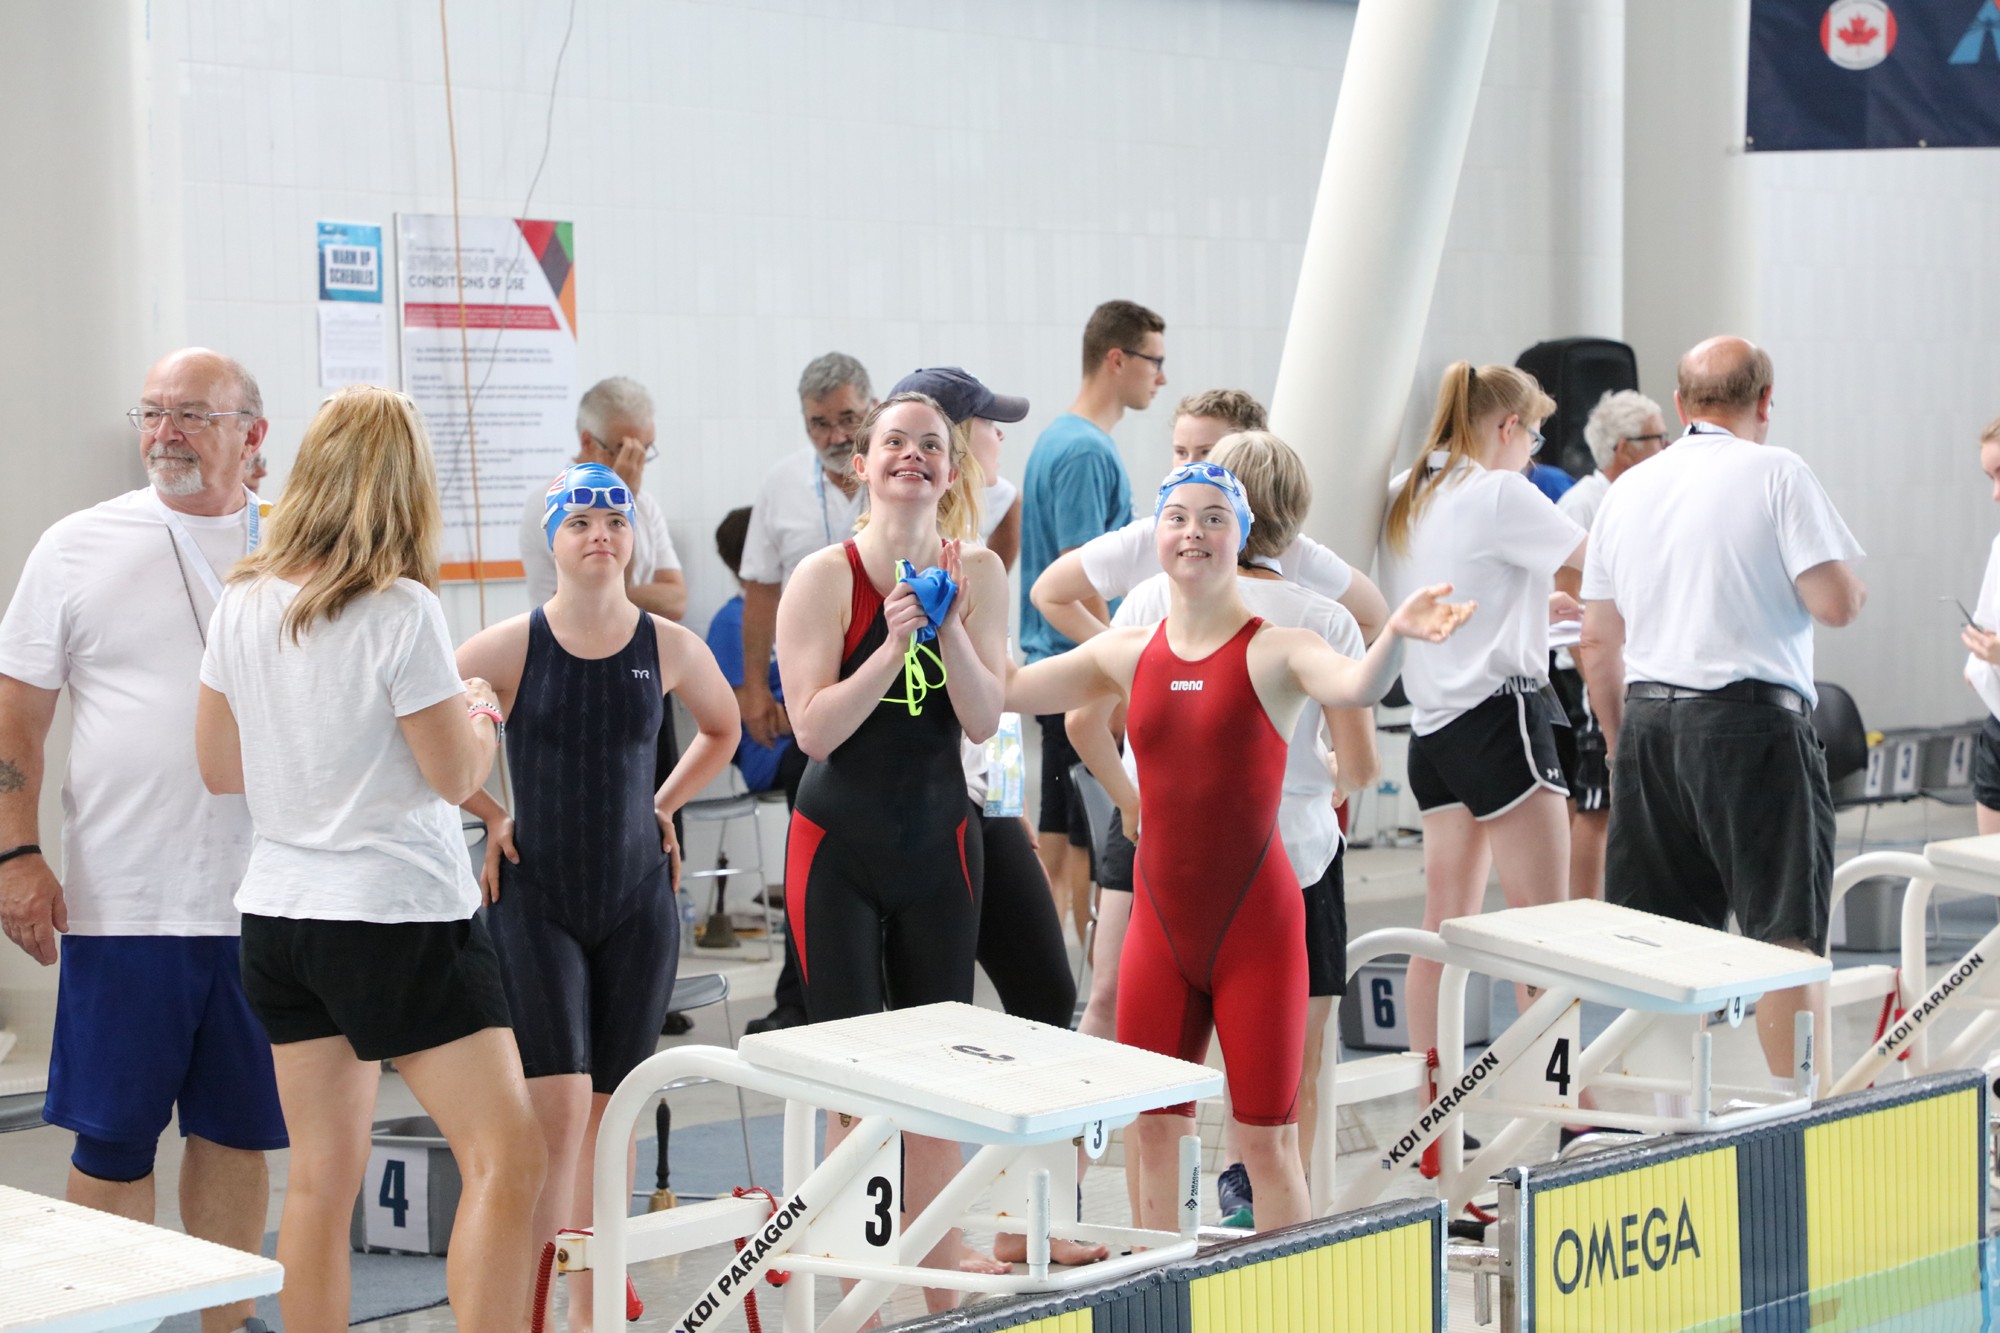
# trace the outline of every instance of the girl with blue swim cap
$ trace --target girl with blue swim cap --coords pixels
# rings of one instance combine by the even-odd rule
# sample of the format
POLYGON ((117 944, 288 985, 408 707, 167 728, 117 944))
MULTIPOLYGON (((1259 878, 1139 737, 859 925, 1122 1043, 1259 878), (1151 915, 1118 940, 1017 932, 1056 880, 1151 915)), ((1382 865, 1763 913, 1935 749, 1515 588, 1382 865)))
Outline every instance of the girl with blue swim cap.
MULTIPOLYGON (((1007 706, 1026 713, 1068 712, 1110 699, 1127 703, 1127 736, 1140 774, 1133 914, 1120 959, 1117 1036, 1125 1044, 1200 1062, 1214 1032, 1222 1039, 1235 1119, 1263 1230, 1304 1221, 1311 1212, 1295 1129, 1308 985, 1302 893, 1288 858, 1275 847, 1289 738, 1307 701, 1330 707, 1368 706, 1387 692, 1401 663, 1401 638, 1447 639, 1472 609, 1442 602, 1447 585, 1419 589, 1397 611, 1361 661, 1345 658, 1313 631, 1267 624, 1246 608, 1237 583, 1238 559, 1254 520, 1239 481, 1222 467, 1202 462, 1175 469, 1159 491, 1156 551, 1170 584, 1170 612, 1156 627, 1116 627, 1063 654, 1021 668, 1008 685, 1007 706)), ((1140 1226, 1170 1226, 1178 1202, 1177 1141, 1192 1128, 1192 1104, 1144 1114, 1126 1143, 1139 1162, 1140 1226)))
MULTIPOLYGON (((979 837, 970 837, 959 738, 982 742, 999 726, 1008 594, 1000 558, 982 547, 958 545, 977 534, 978 470, 937 401, 922 393, 895 393, 872 410, 857 433, 853 467, 869 490, 869 520, 855 537, 802 561, 782 595, 777 618, 777 655, 795 738, 811 759, 799 788, 787 850, 787 908, 811 1021, 818 1022, 934 1002, 971 1000, 979 917, 979 837), (931 568, 941 570, 957 587, 947 602, 931 568)), ((906 1134, 906 1213, 918 1214, 960 1167, 959 1144, 906 1134)), ((928 1266, 956 1269, 964 1257, 956 1228, 925 1259, 928 1266)), ((836 1114, 828 1119, 827 1152, 847 1133, 836 1114)), ((927 1296, 935 1310, 955 1304, 955 1293, 933 1289, 927 1296)))
MULTIPOLYGON (((549 1169, 534 1215, 537 1246, 564 1226, 588 1226, 596 1129, 609 1096, 626 1073, 654 1052, 677 974, 679 919, 674 894, 679 866, 671 815, 728 764, 741 728, 733 691, 700 637, 633 604, 625 589, 633 542, 633 495, 616 473, 597 463, 566 467, 548 487, 544 526, 557 570, 557 592, 542 606, 479 633, 458 650, 459 666, 493 682, 504 714, 514 799, 512 816, 482 791, 463 807, 485 820, 488 834, 482 884, 533 1104, 547 1144, 549 1169), (654 788, 659 733, 670 691, 682 698, 701 730, 662 785, 654 788)), ((589 1277, 574 1278, 568 1301, 573 1327, 588 1322, 589 1277)))

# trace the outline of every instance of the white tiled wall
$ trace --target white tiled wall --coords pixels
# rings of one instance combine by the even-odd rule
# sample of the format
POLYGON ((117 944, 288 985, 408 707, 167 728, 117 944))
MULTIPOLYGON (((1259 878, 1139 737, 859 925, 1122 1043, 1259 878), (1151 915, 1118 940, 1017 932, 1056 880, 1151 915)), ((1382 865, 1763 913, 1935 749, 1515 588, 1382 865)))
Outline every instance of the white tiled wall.
POLYGON ((1622 319, 1622 194, 1623 0, 1502 0, 1404 430, 1404 459, 1413 456, 1431 415, 1441 371, 1455 360, 1508 364, 1536 341, 1574 335, 1619 337, 1622 319))
MULTIPOLYGON (((530 212, 577 222, 581 379, 636 374, 659 398, 662 456, 650 475, 688 566, 696 625, 729 593, 709 533, 799 435, 792 385, 803 362, 832 346, 856 353, 884 386, 918 363, 960 362, 1036 406, 1007 442, 1006 469, 1017 477, 1035 431, 1069 401, 1082 318, 1099 299, 1128 295, 1166 315, 1171 383, 1154 411, 1128 418, 1117 434, 1140 486, 1163 466, 1172 398, 1225 383, 1268 395, 1354 10, 1330 0, 765 0, 594 0, 580 4, 553 109, 553 141, 530 212)), ((1778 440, 1806 453, 1870 551, 1871 606, 1859 627, 1821 634, 1821 674, 1854 688, 1871 725, 1968 715, 1944 592, 1970 598, 1994 528, 1971 443, 2000 405, 1990 387, 2000 338, 1992 226, 2000 179, 1980 152, 1777 155, 1755 159, 1760 329, 1779 362, 1778 440)), ((259 0, 154 0, 150 19, 156 66, 175 96, 159 154, 179 159, 184 269, 157 289, 183 305, 186 338, 238 351, 260 372, 271 405, 276 478, 316 400, 311 224, 320 217, 392 223, 396 211, 448 211, 450 184, 436 10, 388 0, 323 5, 259 0)), ((1504 0, 1404 433, 1413 446, 1442 366, 1458 357, 1505 362, 1542 337, 1621 332, 1621 210, 1622 152, 1623 6, 1620 0, 1504 0)), ((568 7, 560 0, 463 0, 450 9, 462 203, 468 213, 517 214, 542 151, 550 81, 568 7)), ((518 590, 496 587, 492 614, 519 609, 518 590)), ((470 599, 453 598, 454 620, 471 627, 470 599)))
POLYGON ((2000 516, 1978 467, 1977 436, 2000 412, 2000 249, 1992 239, 2000 211, 2000 177, 1991 150, 1914 151, 1755 155, 1762 335, 1776 361, 1772 439, 1806 456, 1870 556, 1862 567, 1871 598, 1860 622, 1844 631, 1819 631, 1818 674, 1849 686, 1871 728, 1980 717, 1983 708, 1961 680, 1957 611, 1938 599, 1953 594, 1971 606, 2000 516))
MULTIPOLYGON (((1328 0, 1018 0, 986 2, 594 0, 579 4, 553 110, 553 146, 529 212, 576 222, 581 382, 625 372, 652 386, 663 453, 646 480, 663 503, 691 580, 690 622, 699 626, 730 592, 710 534, 725 510, 748 501, 768 464, 802 442, 793 385, 805 361, 832 347, 860 356, 882 388, 920 364, 961 363, 1035 407, 1007 441, 1005 470, 1018 477, 1034 435, 1075 393, 1081 323, 1097 302, 1118 295, 1148 303, 1168 320, 1169 384, 1161 402, 1117 431, 1135 477, 1162 472, 1174 397, 1221 384, 1269 392, 1353 11, 1328 0)), ((436 8, 365 0, 330 6, 260 0, 156 0, 158 59, 179 64, 189 339, 238 351, 262 377, 271 410, 274 481, 317 401, 312 224, 318 217, 392 224, 396 211, 449 211, 450 186, 436 8)), ((539 156, 566 7, 560 0, 492 0, 450 7, 462 207, 467 213, 518 214, 539 156)), ((512 587, 494 589, 494 615, 520 608, 512 587)), ((461 629, 473 624, 463 596, 451 600, 461 629)))

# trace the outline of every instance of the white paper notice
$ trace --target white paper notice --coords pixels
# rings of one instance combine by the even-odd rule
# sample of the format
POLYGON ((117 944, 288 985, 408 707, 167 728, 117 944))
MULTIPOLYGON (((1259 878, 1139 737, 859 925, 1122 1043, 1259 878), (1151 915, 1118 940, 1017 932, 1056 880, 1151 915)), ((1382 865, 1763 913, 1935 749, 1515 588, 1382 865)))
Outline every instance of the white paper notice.
POLYGON ((327 301, 319 304, 320 378, 322 388, 335 389, 359 383, 392 387, 386 352, 385 305, 327 301))

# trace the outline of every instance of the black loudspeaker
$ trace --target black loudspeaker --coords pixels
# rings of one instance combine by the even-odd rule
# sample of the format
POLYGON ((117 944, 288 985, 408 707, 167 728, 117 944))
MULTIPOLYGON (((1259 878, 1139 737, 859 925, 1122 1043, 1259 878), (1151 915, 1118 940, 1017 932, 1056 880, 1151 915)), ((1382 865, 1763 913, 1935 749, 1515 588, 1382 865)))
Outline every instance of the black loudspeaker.
POLYGON ((1552 463, 1579 479, 1597 468, 1582 431, 1590 413, 1606 392, 1638 388, 1636 358, 1630 346, 1614 340, 1589 337, 1572 337, 1541 342, 1521 353, 1515 366, 1533 375, 1556 402, 1556 410, 1542 429, 1548 443, 1539 461, 1552 463))

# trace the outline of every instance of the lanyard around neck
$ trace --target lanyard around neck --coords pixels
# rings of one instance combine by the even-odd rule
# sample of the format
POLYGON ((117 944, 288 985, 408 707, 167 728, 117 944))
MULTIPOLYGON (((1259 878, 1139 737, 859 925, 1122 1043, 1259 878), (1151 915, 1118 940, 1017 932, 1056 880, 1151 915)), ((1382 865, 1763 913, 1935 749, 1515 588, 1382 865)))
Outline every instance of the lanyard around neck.
MULTIPOLYGON (((185 582, 187 568, 191 566, 209 594, 212 601, 219 602, 222 592, 221 580, 200 550, 177 512, 165 504, 156 491, 149 490, 150 497, 166 524, 182 562, 183 581, 185 582)), ((260 541, 260 500, 245 487, 247 522, 245 555, 255 551, 260 541)))

